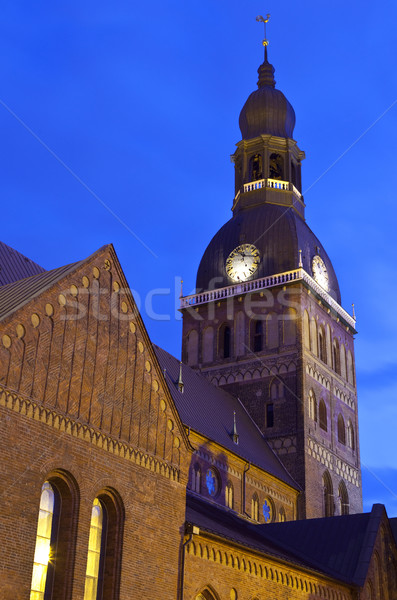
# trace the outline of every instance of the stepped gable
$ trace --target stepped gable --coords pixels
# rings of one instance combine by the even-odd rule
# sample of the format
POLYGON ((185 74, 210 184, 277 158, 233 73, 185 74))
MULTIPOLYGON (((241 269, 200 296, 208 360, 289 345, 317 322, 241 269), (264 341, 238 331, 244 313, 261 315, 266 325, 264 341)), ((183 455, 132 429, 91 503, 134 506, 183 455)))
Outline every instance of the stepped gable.
POLYGON ((157 357, 162 368, 165 372, 165 378, 182 421, 184 425, 214 441, 230 451, 274 476, 296 489, 300 489, 298 485, 289 474, 279 459, 266 442, 260 431, 240 401, 222 389, 216 387, 205 378, 186 365, 182 364, 182 377, 184 385, 183 394, 179 391, 177 382, 179 377, 180 361, 158 346, 154 346, 157 357), (237 430, 239 435, 239 443, 235 444, 232 439, 233 417, 234 411, 236 415, 237 430))
POLYGON ((39 265, 13 248, 2 242, 0 242, 0 286, 6 285, 13 282, 44 272, 44 269, 39 265))

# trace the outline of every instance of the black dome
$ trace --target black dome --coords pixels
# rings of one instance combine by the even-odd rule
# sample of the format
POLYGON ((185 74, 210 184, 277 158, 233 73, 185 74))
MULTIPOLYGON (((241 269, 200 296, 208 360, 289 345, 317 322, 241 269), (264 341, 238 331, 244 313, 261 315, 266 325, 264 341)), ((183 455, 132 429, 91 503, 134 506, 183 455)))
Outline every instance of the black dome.
POLYGON ((260 251, 261 260, 257 270, 251 279, 256 279, 296 269, 299 263, 299 250, 302 249, 302 259, 303 267, 312 277, 312 258, 316 255, 320 255, 326 266, 329 277, 330 295, 341 305, 341 300, 338 282, 331 262, 321 243, 303 220, 292 210, 287 210, 281 206, 270 204, 264 204, 253 208, 239 212, 222 227, 212 239, 205 252, 199 266, 196 283, 197 293, 204 291, 228 286, 234 283, 226 274, 225 263, 228 256, 233 249, 243 243, 254 244, 260 251))
POLYGON ((260 136, 262 134, 267 134, 282 137, 292 138, 296 119, 294 110, 292 106, 281 91, 275 89, 274 70, 273 66, 265 60, 258 70, 259 76, 258 85, 258 89, 250 94, 240 114, 239 121, 240 128, 243 139, 248 139, 260 136))

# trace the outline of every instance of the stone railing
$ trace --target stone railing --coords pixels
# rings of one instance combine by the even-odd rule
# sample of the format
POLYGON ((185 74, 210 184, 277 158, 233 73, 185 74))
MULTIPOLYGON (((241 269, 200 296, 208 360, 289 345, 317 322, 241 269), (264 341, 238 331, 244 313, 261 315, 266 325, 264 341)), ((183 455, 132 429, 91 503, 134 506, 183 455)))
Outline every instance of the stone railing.
MULTIPOLYGON (((264 188, 277 189, 285 191, 291 191, 301 200, 302 195, 295 186, 291 183, 287 181, 272 179, 268 178, 254 181, 244 184, 243 189, 244 193, 264 188)), ((235 200, 236 202, 239 191, 236 195, 235 200)))
POLYGON ((196 294, 183 297, 180 298, 180 309, 197 306, 211 302, 219 301, 234 296, 273 287, 279 285, 287 284, 296 281, 304 281, 319 296, 350 326, 355 329, 356 320, 336 302, 333 297, 317 283, 302 267, 298 269, 258 279, 245 282, 237 283, 233 285, 196 294))

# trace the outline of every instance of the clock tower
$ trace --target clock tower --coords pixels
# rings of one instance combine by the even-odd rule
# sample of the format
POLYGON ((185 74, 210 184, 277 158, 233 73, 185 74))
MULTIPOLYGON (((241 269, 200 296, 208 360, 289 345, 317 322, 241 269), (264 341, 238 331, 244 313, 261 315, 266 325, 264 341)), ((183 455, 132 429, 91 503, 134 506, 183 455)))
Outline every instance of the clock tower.
POLYGON ((232 158, 235 166, 235 194, 232 205, 233 216, 214 236, 204 253, 198 269, 195 295, 180 298, 183 317, 182 360, 205 375, 213 384, 223 388, 240 399, 273 449, 302 489, 299 518, 308 518, 362 512, 362 501, 354 354, 355 318, 342 308, 339 286, 331 261, 322 245, 305 221, 305 207, 301 184, 301 162, 306 157, 293 138, 295 115, 293 108, 282 92, 275 88, 274 68, 268 61, 265 47, 265 60, 258 70, 258 88, 250 94, 240 114, 239 123, 242 137, 232 158))

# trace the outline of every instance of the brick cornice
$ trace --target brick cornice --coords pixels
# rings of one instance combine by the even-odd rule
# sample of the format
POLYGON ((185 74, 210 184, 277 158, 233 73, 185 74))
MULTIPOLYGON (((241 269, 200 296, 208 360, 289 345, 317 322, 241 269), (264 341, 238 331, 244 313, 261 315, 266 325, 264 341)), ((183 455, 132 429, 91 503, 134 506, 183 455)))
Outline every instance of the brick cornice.
POLYGON ((140 449, 120 441, 92 427, 71 418, 56 411, 42 406, 31 399, 13 391, 0 384, 0 405, 23 416, 45 424, 64 434, 80 439, 119 457, 127 460, 176 482, 180 481, 180 469, 169 463, 140 449))

